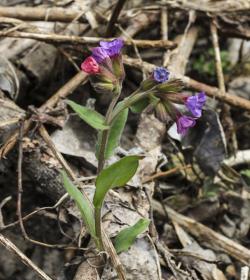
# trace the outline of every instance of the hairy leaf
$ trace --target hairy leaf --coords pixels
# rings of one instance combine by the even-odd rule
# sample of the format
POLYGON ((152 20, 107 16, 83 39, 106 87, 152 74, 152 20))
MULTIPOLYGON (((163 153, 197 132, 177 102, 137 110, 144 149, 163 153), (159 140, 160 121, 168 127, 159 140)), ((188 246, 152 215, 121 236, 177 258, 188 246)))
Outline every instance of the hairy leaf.
MULTIPOLYGON (((108 140, 105 151, 104 156, 105 159, 108 159, 114 152, 115 148, 119 145, 120 139, 126 123, 128 115, 128 109, 126 109, 122 111, 113 122, 110 129, 108 140)), ((98 159, 99 155, 100 143, 102 135, 102 132, 100 132, 98 136, 97 152, 96 153, 98 159)))
POLYGON ((122 230, 118 234, 115 238, 114 245, 117 252, 118 253, 128 250, 129 248, 134 242, 137 236, 145 231, 149 225, 150 221, 147 219, 140 219, 137 223, 132 226, 122 230))
POLYGON ((62 171, 63 184, 66 190, 72 198, 73 198, 77 205, 84 221, 92 237, 95 238, 95 223, 94 219, 93 210, 91 209, 89 201, 84 196, 78 189, 70 180, 64 171, 62 171))
POLYGON ((109 126, 105 125, 105 120, 103 116, 97 112, 84 106, 82 106, 70 100, 68 100, 67 103, 78 115, 78 116, 88 124, 94 128, 98 130, 105 130, 109 128, 109 126))
POLYGON ((101 207, 106 194, 111 188, 124 186, 133 176, 135 173, 138 167, 140 156, 129 156, 125 157, 101 171, 96 180, 96 189, 93 202, 96 208, 100 208, 101 207))

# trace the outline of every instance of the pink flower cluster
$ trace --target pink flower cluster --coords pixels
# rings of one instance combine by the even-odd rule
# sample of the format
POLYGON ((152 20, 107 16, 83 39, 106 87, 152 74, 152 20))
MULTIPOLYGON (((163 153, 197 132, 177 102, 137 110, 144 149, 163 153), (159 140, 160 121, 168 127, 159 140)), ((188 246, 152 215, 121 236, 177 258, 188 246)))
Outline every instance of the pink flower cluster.
POLYGON ((115 39, 112 41, 104 42, 106 41, 100 41, 100 46, 92 49, 92 55, 86 58, 82 64, 81 65, 81 69, 85 72, 89 74, 97 74, 101 72, 101 70, 100 65, 104 63, 109 63, 108 61, 114 57, 119 55, 124 44, 122 39, 118 38, 119 39, 115 39))

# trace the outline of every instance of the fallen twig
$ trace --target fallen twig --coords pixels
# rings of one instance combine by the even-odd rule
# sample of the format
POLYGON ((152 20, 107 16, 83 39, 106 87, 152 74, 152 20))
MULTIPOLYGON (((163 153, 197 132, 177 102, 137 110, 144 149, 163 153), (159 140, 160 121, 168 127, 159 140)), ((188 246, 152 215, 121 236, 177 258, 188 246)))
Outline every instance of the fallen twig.
POLYGON ((9 17, 30 21, 37 21, 44 20, 49 21, 70 22, 71 22, 80 15, 82 15, 79 19, 77 20, 83 22, 81 21, 87 22, 85 18, 86 17, 83 17, 83 11, 77 11, 68 9, 60 8, 53 8, 31 7, 2 7, 1 5, 0 10, 0 16, 5 17, 9 17))
POLYGON ((186 165, 188 166, 182 166, 173 168, 169 170, 163 172, 159 172, 153 175, 146 178, 145 179, 143 182, 143 183, 147 183, 156 179, 163 177, 167 177, 175 174, 182 170, 187 170, 185 169, 191 168, 191 165, 186 165))
POLYGON ((51 278, 46 274, 38 267, 26 256, 8 239, 1 234, 0 235, 0 243, 9 251, 15 254, 23 263, 34 271, 41 279, 48 280, 52 280, 52 278, 51 278))
POLYGON ((126 0, 119 0, 116 5, 112 13, 110 20, 109 20, 105 36, 108 37, 112 36, 114 32, 114 26, 124 5, 126 2, 126 0))
POLYGON ((164 211, 162 204, 155 200, 152 200, 152 204, 155 211, 156 211, 160 214, 165 216, 165 212, 166 211, 170 219, 174 221, 180 225, 198 239, 208 242, 210 245, 215 246, 246 265, 250 265, 250 250, 230 239, 202 224, 196 221, 177 212, 168 206, 164 205, 165 211, 164 211))
MULTIPOLYGON (((48 43, 66 43, 82 45, 91 44, 98 44, 100 40, 104 40, 109 41, 115 38, 106 39, 97 37, 86 37, 69 35, 65 35, 50 33, 38 33, 32 32, 14 31, 8 32, 4 31, 0 31, 0 37, 4 37, 23 38, 33 39, 48 43)), ((174 43, 168 40, 140 40, 135 39, 131 40, 125 37, 124 41, 125 45, 130 46, 136 45, 137 47, 146 48, 172 48, 176 47, 176 43, 174 43)))

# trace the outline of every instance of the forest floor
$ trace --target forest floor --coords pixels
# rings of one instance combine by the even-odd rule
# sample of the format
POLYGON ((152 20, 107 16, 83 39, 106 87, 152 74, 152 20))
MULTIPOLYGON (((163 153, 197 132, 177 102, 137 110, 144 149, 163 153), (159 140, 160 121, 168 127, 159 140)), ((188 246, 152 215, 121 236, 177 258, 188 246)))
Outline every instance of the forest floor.
POLYGON ((157 280, 161 279, 244 280, 250 279, 250 51, 250 0, 164 0, 160 1, 140 0, 0 0, 0 276, 0 280, 58 279, 63 280, 95 280, 100 279, 157 280), (60 171, 64 169, 70 178, 80 186, 80 190, 91 198, 94 190, 98 163, 95 154, 97 132, 90 126, 82 122, 66 104, 67 98, 105 115, 111 95, 97 93, 80 67, 82 62, 99 41, 117 37, 124 39, 123 60, 126 74, 120 99, 126 98, 137 89, 143 79, 150 76, 157 65, 168 69, 171 79, 179 79, 184 84, 183 95, 205 91, 207 99, 202 116, 184 137, 180 136, 172 122, 162 123, 149 109, 137 114, 130 112, 119 146, 108 163, 112 163, 125 155, 143 155, 136 175, 125 187, 110 191, 105 199, 102 222, 105 233, 105 248, 107 257, 102 263, 74 201, 65 194, 60 171), (150 220, 149 229, 138 236, 128 250, 117 254, 111 242, 120 230, 132 225, 142 217, 150 220))

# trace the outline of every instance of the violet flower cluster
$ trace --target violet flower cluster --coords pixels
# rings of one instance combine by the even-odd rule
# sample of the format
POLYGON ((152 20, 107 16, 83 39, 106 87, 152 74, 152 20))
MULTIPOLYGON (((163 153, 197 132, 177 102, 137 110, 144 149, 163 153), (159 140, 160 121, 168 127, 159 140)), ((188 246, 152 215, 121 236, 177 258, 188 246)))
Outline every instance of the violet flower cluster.
POLYGON ((150 109, 154 108, 155 112, 157 118, 163 122, 167 122, 172 121, 176 122, 177 128, 177 132, 182 135, 186 134, 189 128, 195 126, 197 119, 201 117, 202 113, 202 109, 206 101, 206 96, 204 92, 201 92, 195 95, 191 96, 187 96, 180 93, 182 89, 182 82, 176 79, 170 80, 169 79, 170 74, 168 70, 162 67, 156 67, 148 81, 142 83, 147 85, 149 84, 152 88, 153 94, 149 98, 148 102, 149 102, 148 108, 150 109), (184 114, 178 110, 176 104, 184 104, 188 114, 184 114))
MULTIPOLYGON (((177 79, 170 79, 170 72, 166 69, 162 67, 155 68, 150 77, 142 82, 138 91, 139 92, 146 92, 151 94, 145 94, 144 103, 145 104, 144 108, 148 111, 154 109, 156 117, 161 121, 166 122, 174 121, 177 125, 177 132, 182 135, 186 134, 189 128, 195 126, 197 119, 201 117, 202 113, 202 109, 206 101, 206 96, 204 92, 201 92, 195 95, 190 96, 184 95, 181 93, 183 86, 181 81, 177 79), (184 104, 187 112, 184 114, 177 108, 176 104, 184 104)), ((90 81, 94 87, 98 92, 106 92, 119 93, 125 76, 122 60, 121 50, 124 44, 122 39, 119 38, 112 41, 101 41, 98 47, 93 48, 91 56, 87 57, 81 65, 81 69, 90 75, 90 81)))

